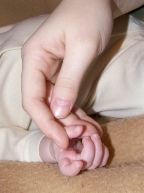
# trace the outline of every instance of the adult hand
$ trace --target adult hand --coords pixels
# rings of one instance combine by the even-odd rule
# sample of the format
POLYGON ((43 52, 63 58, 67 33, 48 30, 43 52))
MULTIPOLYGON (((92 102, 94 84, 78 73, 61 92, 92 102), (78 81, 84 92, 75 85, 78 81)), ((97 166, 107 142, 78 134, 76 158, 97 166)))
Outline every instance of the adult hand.
POLYGON ((54 140, 56 144, 62 148, 66 148, 69 142, 67 134, 63 128, 55 119, 55 117, 59 119, 67 116, 73 107, 77 98, 80 85, 83 77, 86 71, 93 60, 97 56, 103 51, 110 37, 113 21, 111 5, 111 0, 63 0, 55 10, 25 44, 22 49, 23 68, 22 73, 22 87, 23 107, 27 113, 31 116, 34 121, 47 137, 54 140), (50 107, 47 103, 50 89, 47 85, 47 81, 55 85, 50 102, 50 107))

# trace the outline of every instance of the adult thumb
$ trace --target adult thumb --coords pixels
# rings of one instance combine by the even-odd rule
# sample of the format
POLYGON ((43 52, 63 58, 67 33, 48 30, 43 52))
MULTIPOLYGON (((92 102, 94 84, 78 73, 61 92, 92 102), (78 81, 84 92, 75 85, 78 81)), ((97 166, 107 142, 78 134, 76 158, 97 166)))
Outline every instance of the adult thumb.
POLYGON ((82 47, 78 48, 78 46, 73 53, 72 49, 67 52, 63 61, 63 63, 60 71, 52 94, 51 105, 51 109, 53 113, 56 118, 63 118, 67 116, 70 112, 74 105, 77 98, 82 80, 87 69, 94 58, 94 53, 92 52, 88 52, 88 49, 82 49, 82 47))

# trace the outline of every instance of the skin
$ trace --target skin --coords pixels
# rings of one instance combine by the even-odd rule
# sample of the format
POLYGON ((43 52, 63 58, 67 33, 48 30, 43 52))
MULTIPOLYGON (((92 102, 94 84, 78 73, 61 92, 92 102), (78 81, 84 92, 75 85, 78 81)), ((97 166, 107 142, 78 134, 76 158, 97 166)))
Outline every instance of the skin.
MULTIPOLYGON (((49 139, 45 136, 40 142, 39 153, 41 158, 43 162, 54 163, 58 163, 60 171, 65 175, 69 176, 73 176, 78 174, 82 170, 89 169, 93 169, 99 167, 105 166, 107 162, 109 156, 109 152, 107 148, 101 141, 101 137, 103 133, 101 128, 99 124, 90 117, 86 115, 86 113, 81 109, 75 106, 68 116, 62 119, 58 119, 57 121, 63 128, 66 132, 69 140, 68 148, 64 149, 60 147, 53 141, 49 139)), ((47 95, 48 100, 47 101, 47 105, 49 105, 51 98, 53 92, 54 86, 47 82, 47 86, 49 89, 47 95)))
POLYGON ((23 62, 22 77, 22 99, 23 107, 25 110, 32 118, 37 125, 47 137, 53 140, 60 148, 67 148, 69 144, 69 138, 67 133, 58 120, 68 116, 72 109, 77 98, 81 82, 84 75, 91 63, 105 48, 110 38, 114 19, 115 18, 123 14, 144 4, 144 0, 131 0, 131 3, 127 0, 63 0, 60 4, 41 26, 30 38, 24 45, 22 49, 22 58, 23 62), (48 82, 55 85, 50 100, 50 105, 47 104, 47 93, 49 89, 46 82, 48 82))
MULTIPOLYGON (((46 137, 43 138, 40 145, 40 155, 43 162, 54 163, 58 163, 61 173, 67 176, 72 176, 76 175, 82 170, 88 169, 89 170, 94 169, 98 167, 102 167, 106 165, 109 156, 109 152, 107 148, 103 143, 102 145, 101 139, 99 135, 95 133, 90 136, 85 136, 85 133, 82 126, 74 126, 76 127, 70 126, 72 127, 67 130, 66 126, 65 129, 66 130, 70 140, 69 141, 69 146, 67 149, 63 149, 58 146, 52 141, 50 142, 48 138, 46 137), (81 141, 78 139, 82 139, 81 141)), ((89 133, 90 135, 90 130, 89 133)))

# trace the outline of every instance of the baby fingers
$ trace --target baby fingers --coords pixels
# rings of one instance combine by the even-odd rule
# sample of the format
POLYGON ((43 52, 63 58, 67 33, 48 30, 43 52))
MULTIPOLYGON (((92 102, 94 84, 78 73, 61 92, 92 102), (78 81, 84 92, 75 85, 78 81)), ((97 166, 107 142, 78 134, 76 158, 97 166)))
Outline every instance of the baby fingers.
POLYGON ((102 162, 103 154, 103 144, 102 144, 100 136, 97 134, 93 134, 91 138, 94 144, 94 149, 95 147, 94 153, 94 157, 93 161, 91 165, 88 169, 93 169, 99 167, 102 162))
POLYGON ((108 149, 104 144, 103 146, 103 157, 101 162, 100 167, 102 167, 106 165, 109 157, 109 153, 108 149))
POLYGON ((81 161, 74 161, 73 158, 74 158, 76 153, 73 151, 69 151, 68 153, 68 151, 63 154, 65 154, 64 157, 62 156, 64 158, 60 159, 59 159, 58 163, 60 170, 62 173, 63 174, 67 176, 74 176, 78 174, 81 170, 83 166, 83 162, 81 161))
POLYGON ((82 153, 77 153, 76 160, 80 160, 83 161, 83 168, 82 168, 83 170, 89 168, 93 162, 95 154, 94 155, 95 149, 94 144, 92 140, 91 141, 91 137, 84 137, 82 141, 83 147, 82 151, 80 152, 82 153))
POLYGON ((90 137, 84 137, 82 141, 83 145, 83 148, 80 154, 77 154, 76 159, 76 160, 80 160, 83 161, 83 168, 81 169, 94 169, 98 167, 102 167, 102 166, 106 165, 108 159, 109 153, 108 154, 108 149, 102 144, 100 136, 97 134, 95 134, 90 137))

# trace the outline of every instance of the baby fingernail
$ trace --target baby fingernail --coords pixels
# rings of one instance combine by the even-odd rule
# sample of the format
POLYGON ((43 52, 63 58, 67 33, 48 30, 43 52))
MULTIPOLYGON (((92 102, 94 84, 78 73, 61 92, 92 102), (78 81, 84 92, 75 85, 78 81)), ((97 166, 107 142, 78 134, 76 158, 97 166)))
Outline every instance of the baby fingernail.
POLYGON ((56 99, 56 100, 52 102, 52 110, 54 114, 54 116, 58 118, 62 118, 66 117, 69 113, 71 109, 71 106, 69 102, 59 99, 56 99))
POLYGON ((75 126, 74 128, 75 132, 77 132, 82 131, 83 127, 84 126, 75 126))
POLYGON ((93 134, 93 138, 95 139, 99 139, 101 137, 97 134, 93 134))
POLYGON ((76 163, 75 167, 78 168, 80 168, 84 165, 81 163, 76 163))
POLYGON ((90 138, 91 137, 87 136, 82 139, 86 140, 90 140, 90 138))

